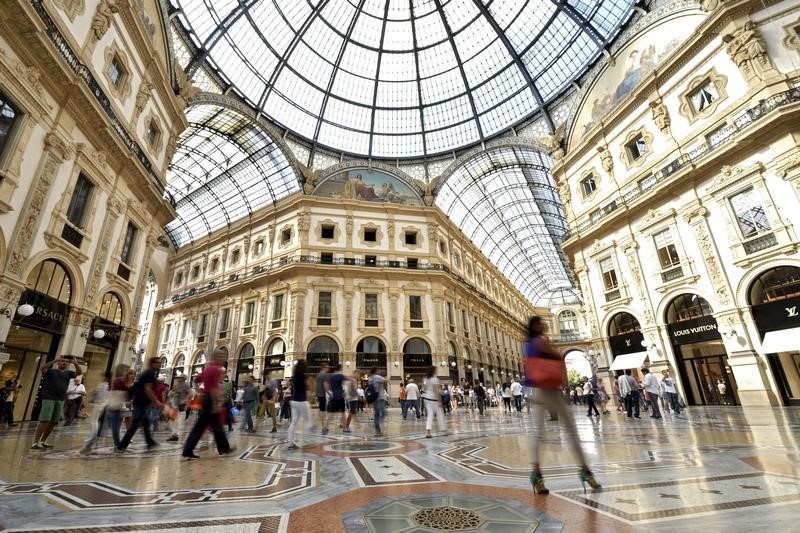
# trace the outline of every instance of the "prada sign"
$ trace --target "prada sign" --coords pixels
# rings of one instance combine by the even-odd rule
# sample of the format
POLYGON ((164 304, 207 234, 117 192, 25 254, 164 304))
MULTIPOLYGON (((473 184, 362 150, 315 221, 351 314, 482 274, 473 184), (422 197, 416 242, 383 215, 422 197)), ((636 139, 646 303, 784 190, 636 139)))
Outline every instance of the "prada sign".
POLYGON ((432 358, 431 354, 404 354, 403 359, 404 368, 426 368, 432 366, 432 358))
POLYGON ((337 365, 339 359, 338 354, 316 353, 309 353, 307 357, 307 363, 309 367, 313 367, 320 368, 323 364, 327 364, 330 366, 337 365))
POLYGON ((668 325, 669 336, 673 345, 680 345, 720 339, 720 335, 718 331, 717 322, 713 316, 704 316, 696 319, 688 320, 668 325))
POLYGON ((751 308, 757 327, 762 333, 765 332, 800 327, 800 298, 796 297, 752 306, 751 308))
POLYGON ((639 331, 613 336, 608 339, 614 356, 645 351, 641 344, 644 339, 643 334, 639 331))
POLYGON ((386 368, 386 354, 374 353, 358 353, 356 357, 356 364, 357 368, 366 369, 370 369, 373 367, 386 368))
POLYGON ((15 314, 14 321, 16 324, 59 334, 64 333, 67 318, 70 308, 69 306, 45 294, 26 289, 20 297, 20 304, 27 303, 34 307, 34 311, 31 316, 25 317, 15 314))

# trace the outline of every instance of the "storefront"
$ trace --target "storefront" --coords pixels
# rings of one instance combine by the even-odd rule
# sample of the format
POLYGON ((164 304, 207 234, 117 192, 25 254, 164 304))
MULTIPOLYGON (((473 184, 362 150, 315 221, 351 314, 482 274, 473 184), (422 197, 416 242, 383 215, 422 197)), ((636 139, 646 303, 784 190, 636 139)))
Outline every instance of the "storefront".
POLYGON ((733 372, 728 363, 727 353, 717 327, 717 322, 713 315, 713 311, 706 300, 695 294, 681 294, 671 301, 667 309, 665 318, 670 339, 675 356, 676 365, 681 376, 687 403, 691 405, 739 405, 738 392, 733 372))
POLYGON ((448 344, 448 359, 447 357, 449 375, 451 383, 455 385, 459 385, 459 375, 457 365, 457 353, 455 345, 451 341, 448 344))
POLYGON ((626 312, 622 312, 613 316, 608 326, 609 343, 611 348, 612 358, 612 363, 609 369, 620 375, 627 369, 638 371, 644 364, 648 355, 642 344, 644 340, 639 321, 632 315, 626 312))
POLYGON ((248 379, 253 373, 255 366, 255 350, 253 344, 247 343, 241 347, 237 361, 236 371, 234 379, 234 387, 237 388, 242 387, 246 384, 248 379))
POLYGON ((192 364, 190 375, 192 376, 192 380, 204 370, 207 361, 205 351, 200 351, 202 352, 197 353, 192 364))
POLYGON ((332 338, 328 336, 319 336, 310 342, 307 352, 307 372, 310 374, 318 374, 323 364, 333 367, 339 364, 339 350, 338 343, 332 338))
POLYGON ((122 308, 119 298, 114 294, 109 292, 103 295, 97 315, 93 320, 90 330, 93 334, 88 335, 87 342, 81 363, 85 368, 82 381, 88 391, 92 391, 103 382, 105 372, 110 371, 117 352, 120 339, 122 319, 122 308), (101 334, 93 332, 103 332, 101 334))
POLYGON ((755 322, 761 336, 762 353, 766 354, 771 369, 783 401, 784 405, 800 405, 800 268, 792 266, 772 268, 758 277, 750 288, 749 301, 755 322))
POLYGON ((474 385, 474 376, 473 369, 472 356, 471 352, 469 348, 465 346, 463 350, 464 370, 464 380, 471 385, 474 385))
POLYGON ((274 340, 269 344, 265 358, 263 371, 261 374, 262 380, 271 377, 272 379, 281 380, 284 378, 285 358, 285 344, 283 340, 279 338, 274 340))
POLYGON ((377 367, 379 373, 385 377, 387 374, 387 359, 385 345, 378 337, 367 337, 358 342, 357 346, 356 361, 356 367, 360 370, 362 374, 366 373, 368 375, 373 367, 377 367))
POLYGON ((418 338, 411 338, 405 344, 403 350, 403 375, 406 382, 410 379, 414 379, 417 384, 421 385, 432 363, 432 355, 430 346, 424 339, 418 338))
POLYGON ((186 376, 185 370, 186 358, 185 353, 179 353, 175 358, 173 363, 171 375, 171 387, 174 387, 176 379, 181 376, 186 376))
POLYGON ((476 353, 478 365, 478 375, 477 379, 483 384, 486 385, 486 377, 488 369, 484 366, 485 362, 483 354, 480 350, 477 350, 476 353))
POLYGON ((64 333, 70 311, 71 291, 71 279, 59 262, 45 259, 29 276, 26 284, 28 288, 21 295, 18 305, 28 304, 33 307, 33 313, 29 316, 14 315, 5 344, 10 357, 0 371, 0 384, 10 379, 18 379, 22 387, 17 396, 14 409, 14 420, 29 420, 38 417, 37 398, 42 366, 56 357, 61 339, 64 333))

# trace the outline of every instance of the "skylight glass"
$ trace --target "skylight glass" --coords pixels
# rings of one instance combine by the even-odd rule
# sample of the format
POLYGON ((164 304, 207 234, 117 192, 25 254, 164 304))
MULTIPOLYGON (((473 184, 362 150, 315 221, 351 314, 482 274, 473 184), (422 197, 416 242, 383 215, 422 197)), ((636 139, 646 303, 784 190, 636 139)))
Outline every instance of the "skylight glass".
MULTIPOLYGON (((630 17, 635 0, 172 0, 179 10, 174 20, 196 45, 193 59, 184 66, 192 80, 203 76, 204 70, 215 71, 243 99, 280 125, 318 146, 353 154, 398 159, 436 155, 474 144, 499 134, 536 113, 565 90, 592 63, 630 17)), ((188 52, 181 49, 182 65, 188 52)))
POLYGON ((550 172, 553 162, 548 156, 532 148, 502 147, 488 150, 477 155, 458 168, 447 179, 438 193, 436 203, 448 216, 495 265, 534 305, 547 307, 578 302, 579 296, 560 246, 567 237, 567 221, 550 172))

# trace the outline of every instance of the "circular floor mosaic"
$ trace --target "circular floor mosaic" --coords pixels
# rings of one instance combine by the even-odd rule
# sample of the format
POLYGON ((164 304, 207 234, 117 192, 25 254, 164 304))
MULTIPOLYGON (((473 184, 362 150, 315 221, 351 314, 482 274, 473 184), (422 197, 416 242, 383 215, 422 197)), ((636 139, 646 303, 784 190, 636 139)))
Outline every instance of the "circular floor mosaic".
POLYGON ((401 445, 397 443, 387 442, 372 442, 369 441, 365 442, 352 442, 337 444, 326 445, 324 449, 330 451, 350 453, 381 451, 386 451, 401 448, 401 445))
POLYGON ((454 531, 465 533, 512 531, 516 533, 532 533, 539 525, 539 521, 530 514, 518 509, 511 505, 482 497, 465 495, 443 494, 415 497, 398 498, 371 510, 363 515, 363 522, 370 533, 382 533, 386 532, 401 533, 438 533, 444 531, 454 531))

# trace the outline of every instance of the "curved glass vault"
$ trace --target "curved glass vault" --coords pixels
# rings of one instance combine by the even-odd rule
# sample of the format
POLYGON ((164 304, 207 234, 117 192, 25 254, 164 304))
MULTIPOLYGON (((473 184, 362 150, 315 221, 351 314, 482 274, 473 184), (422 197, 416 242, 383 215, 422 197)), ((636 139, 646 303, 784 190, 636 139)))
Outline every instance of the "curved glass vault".
POLYGON ((550 308, 559 305, 578 302, 580 298, 560 245, 568 236, 566 217, 552 177, 549 172, 553 162, 548 156, 533 148, 517 147, 500 147, 481 152, 456 169, 443 184, 436 198, 436 203, 448 216, 492 262, 534 305, 550 308))
POLYGON ((632 15, 635 0, 172 0, 178 14, 173 19, 190 39, 186 69, 191 80, 207 77, 209 72, 270 119, 317 146, 351 154, 392 159, 416 158, 449 152, 492 138, 540 111, 588 68, 632 15))
POLYGON ((177 218, 166 226, 166 230, 176 247, 192 242, 241 219, 299 189, 297 175, 285 153, 252 119, 227 108, 211 105, 198 105, 186 110, 189 126, 180 136, 177 151, 167 171, 167 188, 177 201, 177 218))

